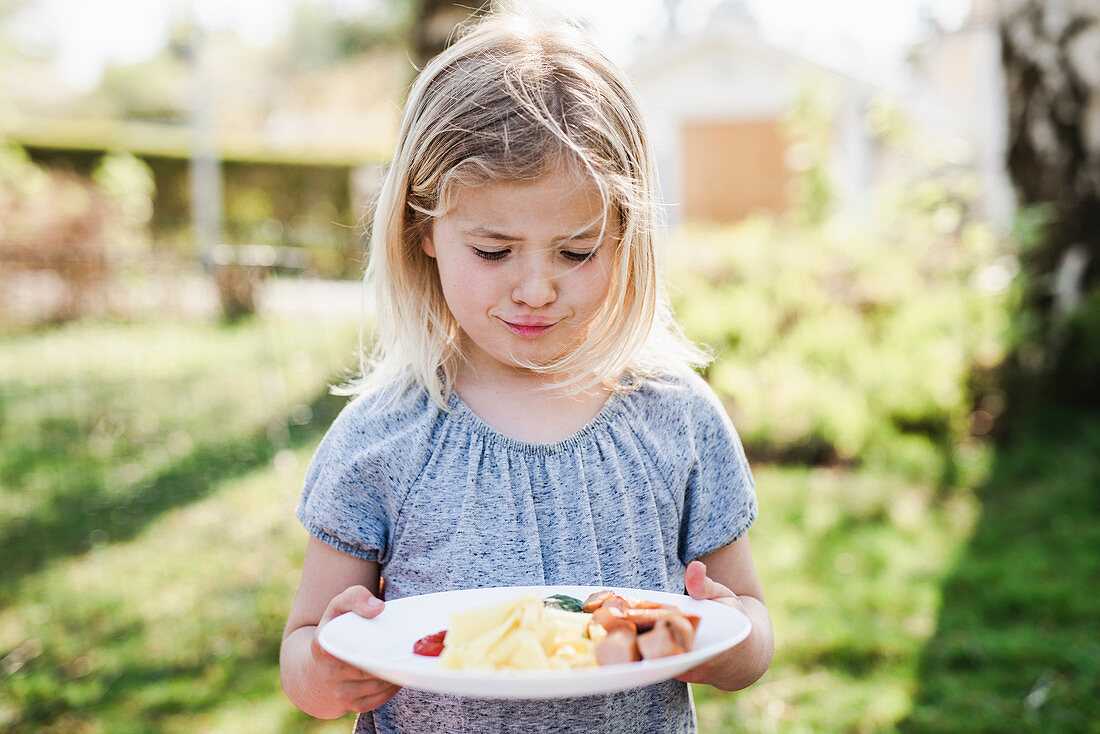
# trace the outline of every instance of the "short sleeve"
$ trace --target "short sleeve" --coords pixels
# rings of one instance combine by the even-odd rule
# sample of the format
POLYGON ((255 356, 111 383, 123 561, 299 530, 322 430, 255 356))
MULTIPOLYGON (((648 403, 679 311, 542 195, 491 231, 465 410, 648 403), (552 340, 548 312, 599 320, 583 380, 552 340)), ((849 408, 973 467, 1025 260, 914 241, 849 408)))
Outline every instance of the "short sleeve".
POLYGON ((728 415, 712 390, 700 378, 693 404, 691 429, 694 459, 686 486, 680 542, 680 560, 686 564, 699 557, 728 545, 744 535, 756 518, 758 508, 753 477, 740 439, 728 415))
POLYGON ((394 511, 394 490, 401 485, 403 469, 407 466, 399 439, 401 432, 387 416, 375 414, 360 400, 351 403, 343 410, 324 437, 310 464, 296 515, 307 531, 330 546, 357 558, 379 562, 387 555, 394 511))

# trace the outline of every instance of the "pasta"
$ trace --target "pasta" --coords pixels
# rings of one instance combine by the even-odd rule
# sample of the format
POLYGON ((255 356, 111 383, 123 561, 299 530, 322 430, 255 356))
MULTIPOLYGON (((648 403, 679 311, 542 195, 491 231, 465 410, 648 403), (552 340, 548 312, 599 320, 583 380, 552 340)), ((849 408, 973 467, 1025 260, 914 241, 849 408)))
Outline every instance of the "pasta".
POLYGON ((545 606, 537 595, 531 594, 490 606, 452 615, 444 649, 439 659, 439 667, 447 669, 480 670, 521 670, 566 669, 597 665, 593 642, 585 634, 591 614, 563 611, 545 606))

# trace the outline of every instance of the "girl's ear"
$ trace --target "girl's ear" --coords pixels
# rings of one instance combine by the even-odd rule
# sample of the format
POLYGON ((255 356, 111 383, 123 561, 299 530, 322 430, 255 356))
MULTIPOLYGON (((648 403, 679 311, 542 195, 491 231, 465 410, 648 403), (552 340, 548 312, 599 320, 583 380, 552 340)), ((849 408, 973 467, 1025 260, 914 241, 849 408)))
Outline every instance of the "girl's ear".
POLYGON ((436 255, 433 239, 432 239, 430 231, 421 237, 421 248, 426 255, 434 259, 436 255))

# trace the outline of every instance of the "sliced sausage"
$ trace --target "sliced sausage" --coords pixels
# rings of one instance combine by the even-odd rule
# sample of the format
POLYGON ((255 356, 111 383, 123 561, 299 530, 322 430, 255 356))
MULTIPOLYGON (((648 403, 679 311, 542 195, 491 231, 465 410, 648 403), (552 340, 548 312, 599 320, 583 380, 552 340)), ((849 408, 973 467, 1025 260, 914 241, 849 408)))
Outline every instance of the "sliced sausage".
POLYGON ((602 590, 592 594, 583 602, 582 611, 586 613, 592 613, 602 605, 605 600, 614 595, 610 590, 602 590))
POLYGON ((637 642, 639 638, 635 632, 626 627, 622 627, 609 632, 607 636, 595 645, 595 654, 598 664, 604 665, 639 661, 642 657, 637 642))
MULTIPOLYGON (((664 618, 657 621, 650 630, 637 636, 637 645, 641 654, 644 659, 660 658, 685 652, 690 648, 683 646, 682 635, 674 631, 674 623, 668 618, 664 618)), ((684 623, 690 626, 684 619, 684 623)))

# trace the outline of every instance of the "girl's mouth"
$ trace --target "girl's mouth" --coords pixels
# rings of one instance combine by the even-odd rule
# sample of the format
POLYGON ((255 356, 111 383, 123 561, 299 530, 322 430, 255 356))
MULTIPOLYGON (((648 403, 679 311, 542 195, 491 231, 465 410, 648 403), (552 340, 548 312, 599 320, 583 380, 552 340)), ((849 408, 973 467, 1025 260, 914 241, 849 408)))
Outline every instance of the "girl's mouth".
POLYGON ((519 323, 509 322, 502 319, 503 324, 514 333, 522 337, 529 339, 533 339, 543 335, 555 326, 555 323, 519 323))

